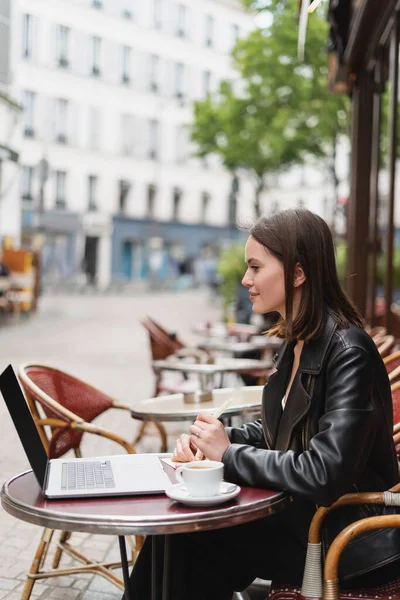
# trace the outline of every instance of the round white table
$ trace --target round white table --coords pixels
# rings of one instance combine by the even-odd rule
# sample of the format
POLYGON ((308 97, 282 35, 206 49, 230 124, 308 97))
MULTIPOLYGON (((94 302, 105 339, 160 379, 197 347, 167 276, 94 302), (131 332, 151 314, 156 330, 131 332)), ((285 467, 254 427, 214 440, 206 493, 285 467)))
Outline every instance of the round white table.
POLYGON ((144 421, 173 421, 194 420, 200 411, 209 411, 212 413, 218 408, 227 400, 232 397, 232 403, 228 409, 223 413, 225 418, 239 415, 243 416, 248 415, 260 415, 262 396, 264 386, 244 386, 239 388, 227 388, 213 389, 211 392, 212 397, 211 401, 189 403, 185 402, 185 397, 183 393, 165 395, 144 400, 132 406, 131 409, 132 417, 144 421))

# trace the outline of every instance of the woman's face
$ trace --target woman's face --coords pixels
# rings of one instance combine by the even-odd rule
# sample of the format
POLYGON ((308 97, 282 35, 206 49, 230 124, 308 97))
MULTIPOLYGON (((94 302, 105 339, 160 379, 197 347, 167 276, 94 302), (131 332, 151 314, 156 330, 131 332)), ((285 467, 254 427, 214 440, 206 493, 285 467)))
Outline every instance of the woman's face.
POLYGON ((285 289, 283 264, 262 245, 251 236, 247 240, 245 251, 245 260, 247 264, 247 269, 241 283, 249 289, 250 299, 253 304, 253 311, 258 314, 263 314, 274 311, 278 311, 283 317, 285 313, 285 289))

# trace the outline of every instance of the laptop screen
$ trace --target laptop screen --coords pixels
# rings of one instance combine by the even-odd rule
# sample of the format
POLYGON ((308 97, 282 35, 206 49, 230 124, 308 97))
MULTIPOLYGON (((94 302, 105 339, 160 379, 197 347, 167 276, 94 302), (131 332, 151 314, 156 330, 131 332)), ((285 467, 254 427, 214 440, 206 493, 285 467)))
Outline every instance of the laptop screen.
POLYGON ((25 451, 30 464, 39 484, 43 490, 48 459, 47 455, 20 385, 13 368, 10 364, 0 376, 0 389, 17 431, 25 451))

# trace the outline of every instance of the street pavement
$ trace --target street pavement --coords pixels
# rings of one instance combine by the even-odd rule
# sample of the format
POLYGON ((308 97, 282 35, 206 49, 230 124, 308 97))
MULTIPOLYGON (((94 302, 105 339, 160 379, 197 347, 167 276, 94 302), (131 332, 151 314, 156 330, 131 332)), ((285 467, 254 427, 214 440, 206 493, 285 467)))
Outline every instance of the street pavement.
MULTIPOLYGON (((160 292, 131 297, 125 296, 45 296, 41 298, 38 311, 35 315, 0 328, 0 372, 11 362, 16 370, 22 362, 34 361, 58 367, 92 384, 120 401, 130 404, 152 396, 154 383, 150 362, 150 351, 147 335, 139 320, 146 315, 153 317, 169 330, 177 332, 184 342, 190 345, 200 340, 191 330, 196 321, 219 320, 221 313, 218 299, 212 298, 207 290, 187 290, 175 293, 160 292)), ((19 600, 41 533, 41 528, 15 519, 0 508, 0 600, 19 600)), ((37 581, 33 589, 31 598, 66 600, 118 600, 122 592, 99 576, 86 575, 59 577, 37 581)), ((0 482, 29 467, 18 437, 4 404, 0 401, 2 449, 0 457, 0 482)), ((118 560, 117 538, 76 533, 72 537, 72 543, 95 560, 118 560)), ((131 440, 138 424, 117 410, 97 418, 96 423, 114 431, 131 440)), ((84 455, 120 453, 121 447, 93 435, 82 442, 84 455)), ((138 451, 159 451, 159 438, 150 431, 139 447, 138 451)), ((188 424, 168 424, 170 446, 180 431, 188 424)), ((71 558, 64 556, 61 567, 71 564, 71 558)), ((55 545, 54 540, 50 554, 51 559, 55 545)))

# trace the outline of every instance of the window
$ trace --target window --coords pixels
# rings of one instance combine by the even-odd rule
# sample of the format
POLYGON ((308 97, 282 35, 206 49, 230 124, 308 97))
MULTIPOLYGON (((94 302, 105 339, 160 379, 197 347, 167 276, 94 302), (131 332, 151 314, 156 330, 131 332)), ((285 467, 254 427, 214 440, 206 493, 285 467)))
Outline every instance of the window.
POLYGON ((93 106, 89 108, 88 129, 88 148, 95 151, 101 149, 101 117, 100 108, 93 106))
POLYGON ((149 81, 149 88, 151 92, 157 92, 159 88, 159 56, 153 54, 150 57, 149 81))
POLYGON ((179 220, 180 210, 181 207, 183 194, 181 189, 176 187, 173 190, 173 203, 172 220, 176 221, 179 220))
POLYGON ((149 184, 147 190, 147 218, 149 219, 153 219, 154 217, 155 210, 155 206, 157 191, 157 187, 153 184, 149 184))
POLYGON ((23 23, 22 28, 23 26, 22 39, 22 56, 25 58, 32 58, 32 44, 33 40, 32 36, 33 32, 33 17, 29 14, 23 14, 23 23))
POLYGON ((201 220, 204 224, 207 220, 207 219, 211 198, 210 194, 207 192, 203 192, 201 198, 201 220))
POLYGON ((23 91, 23 98, 22 102, 23 106, 23 131, 25 137, 35 137, 34 124, 35 102, 36 96, 34 92, 28 91, 23 91))
POLYGON ((186 6, 182 4, 178 4, 177 9, 177 20, 176 35, 179 37, 185 37, 186 33, 186 10, 187 12, 186 6))
POLYGON ((186 125, 180 125, 177 129, 177 137, 176 144, 177 142, 176 153, 176 160, 178 164, 184 164, 187 158, 188 154, 188 133, 186 125))
POLYGON ((131 49, 127 46, 122 46, 122 52, 121 79, 122 83, 126 85, 130 83, 131 61, 131 49))
POLYGON ((124 156, 132 156, 134 152, 134 119, 133 115, 127 114, 122 114, 121 119, 121 151, 124 156))
POLYGON ((127 210, 128 199, 131 186, 130 182, 129 182, 125 180, 120 180, 119 183, 119 211, 121 214, 125 214, 127 210))
POLYGON ((58 143, 65 144, 68 142, 68 134, 67 136, 68 128, 69 104, 68 100, 64 99, 57 99, 55 113, 56 111, 55 124, 55 138, 58 143))
POLYGON ((122 10, 122 17, 126 19, 133 19, 134 16, 132 11, 130 7, 130 1, 127 6, 122 10))
POLYGON ((88 210, 92 212, 97 211, 97 194, 98 180, 98 176, 90 175, 88 179, 88 210))
POLYGON ((205 46, 208 47, 212 47, 213 45, 214 31, 214 19, 211 15, 207 15, 206 17, 205 30, 205 46))
POLYGON ((153 0, 153 21, 154 27, 155 29, 160 31, 162 28, 162 0, 153 0))
POLYGON ((210 71, 203 71, 203 86, 202 84, 203 92, 203 98, 206 98, 210 91, 211 74, 210 71))
POLYGON ((57 209, 66 209, 66 172, 62 171, 56 171, 56 200, 55 205, 57 209))
POLYGON ((239 27, 237 24, 233 24, 231 28, 232 44, 232 46, 235 46, 238 41, 239 37, 239 27))
POLYGON ((68 68, 69 64, 68 56, 69 54, 68 50, 69 45, 69 41, 70 29, 62 25, 57 26, 56 37, 56 43, 57 61, 59 66, 63 68, 68 68))
POLYGON ((33 201, 32 186, 34 171, 34 167, 30 166, 22 166, 22 183, 21 188, 22 186, 21 193, 23 201, 33 201))
POLYGON ((92 75, 96 77, 100 75, 101 71, 101 39, 96 36, 92 36, 92 66, 91 71, 92 75))
POLYGON ((149 158, 154 159, 158 158, 158 146, 159 140, 158 142, 159 132, 159 123, 156 119, 149 120, 149 158))
POLYGON ((182 99, 184 96, 184 65, 181 63, 176 63, 175 66, 175 74, 174 89, 175 95, 178 99, 182 99))

